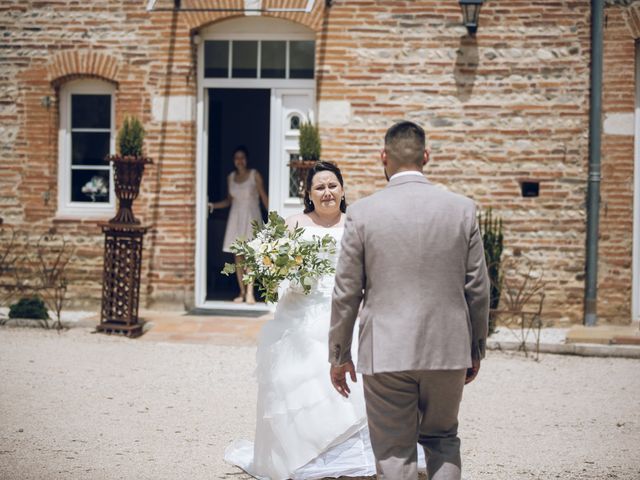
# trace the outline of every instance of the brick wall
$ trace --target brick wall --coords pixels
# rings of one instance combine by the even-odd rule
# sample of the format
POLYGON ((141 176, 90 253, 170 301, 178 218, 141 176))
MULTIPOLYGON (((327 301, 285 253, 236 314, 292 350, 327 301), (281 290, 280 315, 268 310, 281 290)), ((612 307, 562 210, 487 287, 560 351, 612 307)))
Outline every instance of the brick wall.
POLYGON ((615 322, 630 318, 631 309, 633 228, 634 144, 633 128, 635 100, 635 39, 640 38, 640 26, 637 22, 640 4, 630 7, 608 7, 605 12, 604 75, 603 101, 604 129, 602 140, 601 230, 599 250, 598 309, 601 320, 615 322))
POLYGON ((326 61, 322 68, 320 99, 350 102, 352 118, 350 124, 329 128, 323 123, 325 152, 346 167, 350 198, 361 196, 385 184, 377 159, 384 131, 394 119, 409 118, 427 127, 433 155, 426 175, 454 191, 473 197, 482 208, 493 207, 505 220, 508 254, 519 253, 542 263, 548 283, 545 313, 548 319, 581 321, 584 265, 585 195, 588 150, 589 18, 588 2, 504 2, 488 2, 482 9, 479 32, 475 41, 465 38, 457 2, 393 2, 393 7, 365 1, 334 6, 329 15, 327 39, 320 54, 326 61), (540 181, 540 198, 521 198, 519 182, 524 179, 540 181))
MULTIPOLYGON (((588 152, 589 59, 589 1, 531 2, 508 0, 484 4, 477 39, 466 38, 457 1, 337 1, 325 12, 324 2, 316 1, 313 13, 279 14, 317 31, 317 92, 324 157, 338 162, 344 170, 350 202, 385 185, 378 158, 384 132, 393 121, 406 117, 426 127, 433 156, 426 173, 434 181, 475 199, 482 208, 492 207, 505 219, 507 253, 525 255, 542 264, 548 283, 545 316, 547 320, 581 322, 584 282, 585 204, 588 152), (539 198, 521 198, 521 180, 540 181, 539 198), (322 115, 338 109, 343 115, 322 115)), ((126 113, 140 115, 148 132, 146 150, 156 162, 146 171, 135 212, 154 229, 145 239, 143 303, 179 307, 193 303, 195 248, 195 170, 196 128, 194 121, 157 122, 152 115, 153 97, 196 96, 196 49, 190 38, 199 28, 236 14, 145 12, 143 0, 93 2, 53 1, 24 2, 4 1, 0 7, 0 24, 5 56, 0 74, 0 144, 3 168, 0 172, 0 206, 5 221, 42 232, 54 224, 77 242, 76 279, 71 291, 75 300, 96 303, 100 292, 102 237, 93 219, 56 219, 57 177, 57 88, 71 77, 99 77, 117 84, 116 105, 118 125, 126 113), (54 99, 49 109, 40 104, 45 95, 54 99)), ((629 177, 633 164, 633 137, 606 134, 603 140, 603 226, 599 310, 605 320, 628 323, 630 310, 631 188, 629 177)), ((605 113, 633 111, 633 17, 628 6, 607 7, 605 113)), ((215 5, 239 8, 244 2, 229 0, 215 5)), ((206 4, 205 0, 189 0, 192 5, 206 4)), ((302 2, 287 0, 292 7, 302 2)))

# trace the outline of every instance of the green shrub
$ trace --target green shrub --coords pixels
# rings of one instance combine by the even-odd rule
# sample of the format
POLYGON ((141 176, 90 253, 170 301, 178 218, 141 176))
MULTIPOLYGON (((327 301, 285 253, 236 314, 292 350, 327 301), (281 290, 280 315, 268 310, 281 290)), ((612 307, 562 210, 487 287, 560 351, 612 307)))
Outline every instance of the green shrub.
POLYGON ((49 315, 44 302, 41 297, 35 296, 27 298, 22 298, 16 303, 10 306, 9 315, 8 313, 9 318, 19 318, 45 320, 49 319, 49 315))
MULTIPOLYGON (((493 218, 492 209, 489 209, 484 217, 479 213, 478 220, 482 236, 486 263, 491 284, 490 291, 490 308, 493 310, 497 309, 500 301, 502 281, 501 276, 501 258, 503 250, 503 226, 501 218, 493 218)), ((489 335, 495 332, 495 315, 490 314, 489 325, 489 335)))
POLYGON ((140 121, 135 117, 126 117, 122 126, 118 134, 118 142, 121 156, 142 156, 143 141, 145 134, 144 129, 140 121))
POLYGON ((310 123, 303 123, 300 125, 299 148, 299 153, 302 160, 313 160, 315 161, 320 160, 321 150, 321 145, 318 127, 310 123))

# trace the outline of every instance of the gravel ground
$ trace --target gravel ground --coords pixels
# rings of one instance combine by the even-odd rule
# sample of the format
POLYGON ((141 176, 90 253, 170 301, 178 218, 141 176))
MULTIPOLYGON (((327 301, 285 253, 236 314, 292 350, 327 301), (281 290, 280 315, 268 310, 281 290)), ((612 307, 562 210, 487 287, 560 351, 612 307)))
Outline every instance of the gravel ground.
MULTIPOLYGON (((84 327, 58 333, 36 329, 0 327, 0 478, 4 480, 51 479, 244 479, 248 477, 222 461, 224 447, 236 438, 251 438, 255 420, 256 387, 253 378, 255 348, 145 342, 94 334, 84 327)), ((489 352, 478 379, 466 389, 460 419, 465 479, 640 479, 640 377, 638 360, 542 355, 538 363, 517 354, 489 352)))

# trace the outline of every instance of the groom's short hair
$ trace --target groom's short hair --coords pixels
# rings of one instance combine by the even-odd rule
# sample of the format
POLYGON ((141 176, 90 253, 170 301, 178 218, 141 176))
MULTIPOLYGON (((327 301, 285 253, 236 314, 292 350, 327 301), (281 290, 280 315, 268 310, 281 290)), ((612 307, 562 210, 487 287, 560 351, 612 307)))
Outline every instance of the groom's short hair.
POLYGON ((409 164, 422 165, 426 139, 425 131, 418 125, 409 121, 402 121, 395 124, 387 130, 385 137, 385 150, 389 159, 395 163, 400 165, 409 164))

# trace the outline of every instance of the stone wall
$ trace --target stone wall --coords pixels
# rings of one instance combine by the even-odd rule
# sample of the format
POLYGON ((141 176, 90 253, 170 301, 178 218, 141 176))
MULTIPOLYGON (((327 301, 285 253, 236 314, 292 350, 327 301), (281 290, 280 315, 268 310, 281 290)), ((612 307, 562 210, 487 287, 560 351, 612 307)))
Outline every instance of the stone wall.
MULTIPOLYGON (((584 282, 590 50, 590 1, 532 2, 517 0, 485 2, 476 39, 467 38, 457 1, 335 1, 329 10, 318 0, 312 13, 279 14, 317 31, 317 96, 324 157, 338 162, 345 172, 349 202, 380 189, 385 182, 378 159, 384 132, 394 121, 405 118, 421 123, 428 131, 432 159, 425 172, 431 180, 475 199, 482 209, 492 207, 504 220, 508 255, 524 255, 539 263, 548 281, 545 320, 581 322, 584 282), (519 184, 524 180, 540 182, 540 197, 523 199, 519 184)), ((9 0, 0 5, 0 27, 5 55, 0 73, 0 145, 3 167, 0 171, 0 207, 6 223, 41 232, 54 225, 78 243, 71 294, 77 302, 95 304, 100 295, 102 237, 93 219, 55 218, 57 193, 57 91, 70 78, 99 77, 117 84, 116 105, 118 124, 126 113, 140 115, 148 132, 146 151, 156 162, 146 172, 136 214, 154 230, 145 238, 143 304, 181 307, 193 304, 195 248, 195 169, 196 127, 192 110, 197 87, 196 48, 190 39, 200 28, 237 13, 146 13, 143 0, 91 2, 9 0), (169 104, 182 106, 183 113, 167 119, 169 104), (41 105, 44 96, 53 100, 49 109, 41 105)), ((633 136, 607 132, 603 139, 603 196, 599 310, 604 320, 627 323, 630 317, 633 136)), ((607 8, 604 112, 608 119, 633 112, 634 6, 614 5, 607 8)), ((244 2, 229 0, 215 5, 241 8, 244 2)), ((193 6, 208 2, 191 0, 193 6)))

